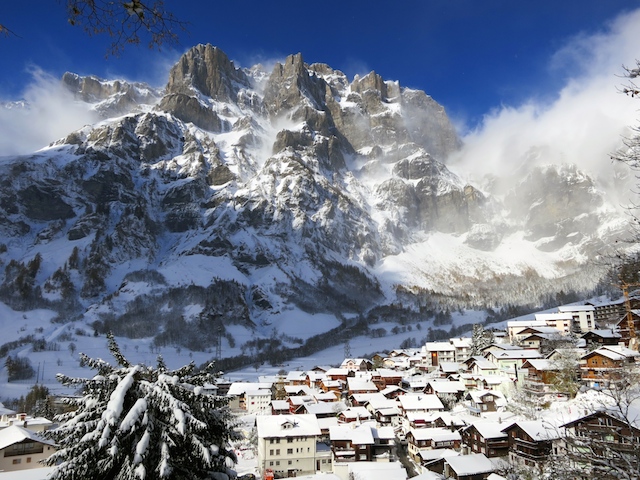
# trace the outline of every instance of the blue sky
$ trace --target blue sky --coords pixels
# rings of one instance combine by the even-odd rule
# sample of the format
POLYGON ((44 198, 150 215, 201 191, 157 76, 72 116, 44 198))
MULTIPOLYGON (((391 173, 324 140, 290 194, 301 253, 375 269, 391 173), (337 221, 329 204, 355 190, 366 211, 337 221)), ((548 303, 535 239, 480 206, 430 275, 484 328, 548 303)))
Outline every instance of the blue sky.
POLYGON ((620 81, 621 65, 633 63, 640 55, 640 47, 609 48, 604 59, 593 59, 601 42, 621 35, 619 24, 630 17, 638 24, 623 27, 640 31, 639 0, 403 0, 388 2, 352 0, 315 2, 293 1, 261 2, 250 0, 220 1, 166 0, 167 8, 189 23, 188 32, 181 35, 181 44, 152 52, 144 46, 129 46, 120 57, 105 57, 110 40, 103 36, 88 37, 82 30, 67 23, 64 2, 55 0, 33 0, 28 2, 1 2, 0 21, 20 37, 0 38, 0 55, 4 63, 0 73, 0 99, 9 100, 29 96, 29 90, 44 72, 57 80, 66 71, 109 78, 120 77, 162 85, 166 82, 168 69, 187 48, 198 43, 209 43, 220 46, 240 67, 283 58, 289 54, 300 52, 308 63, 321 62, 343 71, 350 77, 374 70, 388 80, 398 80, 402 86, 424 90, 445 107, 463 133, 482 126, 488 116, 509 107, 518 108, 533 101, 543 105, 557 100, 566 86, 591 70, 595 60, 601 61, 600 73, 610 77, 612 90, 620 81))

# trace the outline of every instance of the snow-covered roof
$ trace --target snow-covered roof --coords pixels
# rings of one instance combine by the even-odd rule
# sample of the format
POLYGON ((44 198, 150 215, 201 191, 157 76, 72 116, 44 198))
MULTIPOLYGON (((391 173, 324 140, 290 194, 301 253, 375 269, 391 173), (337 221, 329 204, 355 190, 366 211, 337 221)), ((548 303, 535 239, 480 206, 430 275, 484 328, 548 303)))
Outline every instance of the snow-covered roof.
POLYGON ((342 411, 341 415, 348 419, 367 419, 371 418, 371 414, 365 407, 357 406, 355 407, 350 407, 342 411))
POLYGON ((251 382, 234 382, 229 386, 228 396, 237 396, 244 395, 248 391, 252 391, 264 389, 271 389, 272 385, 271 383, 251 382))
POLYGON ((372 432, 375 428, 375 423, 367 422, 368 423, 356 424, 344 424, 330 427, 329 430, 330 441, 350 441, 354 444, 359 445, 371 445, 375 444, 374 436, 372 432))
POLYGON ((590 311, 594 311, 595 307, 592 305, 566 305, 564 306, 558 306, 558 311, 561 313, 573 312, 590 311))
POLYGON ((542 355, 539 351, 531 349, 526 349, 522 350, 498 352, 494 354, 497 360, 527 359, 536 358, 541 358, 542 355))
POLYGON ((434 381, 428 382, 434 392, 442 394, 448 393, 455 394, 466 390, 464 383, 460 381, 434 381))
POLYGON ((442 372, 449 373, 456 373, 462 369, 463 369, 462 364, 458 362, 439 362, 439 368, 442 372))
POLYGON ((278 410, 288 410, 289 408, 289 403, 285 400, 272 400, 271 404, 272 404, 273 409, 278 410))
POLYGON ((262 438, 278 438, 319 436, 321 432, 316 416, 309 414, 300 414, 298 415, 264 415, 256 417, 256 421, 258 436, 262 438))
POLYGON ((485 455, 481 453, 473 454, 457 456, 451 456, 446 458, 445 461, 449 466, 459 476, 486 473, 494 471, 494 465, 485 455))
POLYGON ((452 441, 461 440, 460 433, 456 430, 452 431, 451 429, 447 428, 421 428, 411 429, 410 432, 415 439, 420 441, 429 440, 433 440, 437 442, 442 441, 452 441))
POLYGON ((330 402, 308 403, 305 404, 304 407, 308 413, 316 415, 338 414, 336 413, 343 411, 347 408, 344 402, 330 402))
POLYGON ((55 442, 44 438, 31 431, 17 425, 13 425, 0 430, 0 451, 8 447, 26 440, 28 440, 52 446, 55 446, 55 442))
POLYGON ((455 351, 454 345, 449 342, 427 342, 425 345, 425 350, 428 352, 447 351, 451 351, 451 352, 455 351))
POLYGON ((500 423, 494 422, 480 421, 475 423, 465 428, 468 429, 474 427, 482 437, 486 439, 501 438, 506 438, 507 434, 503 430, 504 426, 500 423))
POLYGON ((440 399, 434 394, 404 394, 406 395, 399 396, 398 399, 404 411, 413 410, 432 410, 443 409, 444 407, 440 399))
POLYGON ((613 330, 609 329, 594 329, 582 335, 582 337, 589 335, 593 335, 598 336, 602 338, 608 338, 617 339, 621 338, 621 335, 613 330))
POLYGON ((530 364, 534 368, 539 371, 550 371, 558 369, 555 362, 548 359, 529 359, 524 362, 530 364))
POLYGON ((377 392, 378 390, 377 386, 370 380, 363 379, 354 377, 347 378, 347 382, 349 390, 356 391, 362 391, 362 390, 366 391, 377 392))
POLYGON ((369 462, 359 461, 357 462, 350 462, 348 465, 349 475, 353 473, 353 478, 362 478, 368 480, 406 480, 408 477, 407 472, 400 462, 369 462))
MULTIPOLYGON (((443 458, 455 456, 459 456, 461 454, 451 449, 446 449, 438 448, 436 449, 421 449, 418 453, 423 461, 428 462, 436 460, 443 458)), ((414 480, 419 477, 413 477, 412 480, 414 480)))
POLYGON ((522 430, 535 440, 551 440, 559 438, 558 430, 540 420, 530 420, 526 421, 516 421, 502 430, 504 431, 508 430, 515 425, 519 426, 522 430))
POLYGON ((471 346, 472 344, 472 339, 468 337, 459 337, 455 338, 451 338, 450 341, 453 346, 457 348, 467 348, 471 346))
POLYGON ((572 313, 536 313, 535 316, 536 320, 541 320, 546 322, 551 321, 555 321, 572 320, 573 318, 572 313))

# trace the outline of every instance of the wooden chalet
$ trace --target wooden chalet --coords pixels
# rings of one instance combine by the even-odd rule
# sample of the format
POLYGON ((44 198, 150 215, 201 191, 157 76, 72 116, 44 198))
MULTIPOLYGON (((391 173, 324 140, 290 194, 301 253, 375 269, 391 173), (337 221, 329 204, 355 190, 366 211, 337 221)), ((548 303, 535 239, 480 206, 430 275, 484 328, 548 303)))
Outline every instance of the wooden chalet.
POLYGON ((503 427, 500 423, 494 422, 477 422, 462 429, 461 433, 462 441, 470 453, 482 453, 489 457, 500 457, 508 455, 509 449, 508 434, 502 431, 503 427))
POLYGON ((555 430, 547 427, 542 421, 533 420, 531 421, 518 421, 501 430, 508 435, 509 455, 509 461, 514 465, 518 465, 522 467, 534 467, 541 468, 541 465, 546 461, 553 450, 553 442, 559 438, 559 433, 555 430))

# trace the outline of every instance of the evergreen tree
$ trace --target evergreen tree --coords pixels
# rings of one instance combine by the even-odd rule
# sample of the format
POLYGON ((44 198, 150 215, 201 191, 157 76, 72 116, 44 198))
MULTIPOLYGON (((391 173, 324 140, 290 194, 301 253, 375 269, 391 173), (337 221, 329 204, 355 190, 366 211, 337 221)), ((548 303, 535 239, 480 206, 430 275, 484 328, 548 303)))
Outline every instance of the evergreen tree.
POLYGON ((471 348, 470 346, 470 355, 472 356, 481 355, 483 349, 489 346, 494 343, 494 337, 491 331, 484 330, 482 324, 477 323, 473 325, 471 348))
POLYGON ((213 381, 212 363, 204 371, 196 372, 194 362, 177 370, 169 371, 160 356, 156 367, 130 364, 121 352, 112 335, 108 334, 109 348, 117 363, 115 367, 102 360, 90 358, 80 353, 82 363, 98 372, 93 378, 73 378, 59 374, 58 379, 64 386, 81 387, 82 396, 68 399, 74 410, 55 417, 62 425, 48 434, 59 444, 59 449, 47 460, 46 464, 57 467, 48 478, 52 480, 73 479, 131 479, 162 478, 181 479, 228 478, 235 459, 234 453, 226 448, 232 434, 230 426, 230 414, 221 398, 203 393, 203 384, 213 381))

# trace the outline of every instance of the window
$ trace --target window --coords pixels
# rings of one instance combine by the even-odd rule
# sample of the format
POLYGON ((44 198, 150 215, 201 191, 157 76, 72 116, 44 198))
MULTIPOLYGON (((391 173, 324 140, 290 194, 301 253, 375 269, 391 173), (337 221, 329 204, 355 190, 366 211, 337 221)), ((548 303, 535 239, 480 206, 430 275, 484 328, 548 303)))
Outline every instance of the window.
POLYGON ((294 439, 290 437, 288 438, 287 439, 287 443, 293 443, 294 439))
POLYGON ((288 465, 292 465, 292 460, 288 460, 288 465))
POLYGON ((21 459, 13 459, 12 464, 19 464, 21 463, 21 459))
POLYGON ((278 466, 280 465, 280 461, 277 461, 275 462, 277 467, 278 466))
POLYGON ((276 455, 280 455, 280 449, 276 449, 275 453, 276 455))
POLYGON ((272 461, 270 461, 269 464, 270 466, 274 466, 274 462, 272 461))
POLYGON ((289 455, 293 454, 293 449, 291 448, 289 449, 287 449, 287 454, 289 455))
POLYGON ((274 455, 274 450, 272 449, 269 450, 269 455, 272 456, 274 455))

